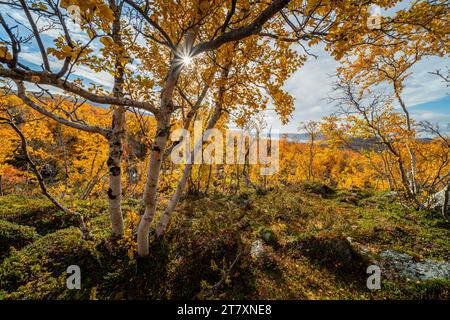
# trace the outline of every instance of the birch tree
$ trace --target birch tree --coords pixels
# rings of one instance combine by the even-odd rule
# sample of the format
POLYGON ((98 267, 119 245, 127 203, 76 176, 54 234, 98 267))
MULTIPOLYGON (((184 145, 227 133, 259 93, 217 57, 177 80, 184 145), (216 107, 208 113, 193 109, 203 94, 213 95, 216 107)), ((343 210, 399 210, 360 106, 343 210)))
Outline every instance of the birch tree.
MULTIPOLYGON (((328 50, 338 59, 353 47, 370 40, 371 31, 366 26, 372 0, 362 3, 351 1, 320 1, 274 0, 260 2, 211 0, 167 1, 105 0, 65 0, 58 2, 51 0, 43 1, 22 0, 1 2, 2 11, 19 10, 24 22, 2 15, 0 22, 7 36, 0 45, 0 77, 16 80, 19 95, 26 102, 64 124, 91 131, 100 131, 84 124, 83 128, 75 121, 64 119, 36 101, 36 89, 43 95, 50 96, 55 89, 68 96, 111 107, 113 111, 111 127, 99 130, 108 138, 110 149, 108 164, 110 173, 110 186, 108 192, 113 235, 120 236, 123 232, 120 204, 122 195, 120 180, 125 111, 138 110, 153 115, 157 126, 151 150, 143 199, 144 211, 138 230, 138 255, 148 256, 149 229, 156 212, 159 179, 173 119, 180 109, 177 86, 183 78, 190 79, 201 71, 186 68, 193 61, 203 61, 205 68, 213 68, 207 58, 229 45, 249 41, 248 46, 234 48, 249 56, 265 46, 272 46, 281 52, 253 69, 259 75, 267 79, 264 89, 271 100, 277 100, 278 113, 286 121, 293 109, 279 85, 296 67, 295 56, 289 46, 308 52, 308 47, 323 42, 328 50), (37 68, 25 63, 23 47, 31 43, 36 48, 41 62, 37 68), (87 83, 86 74, 104 72, 113 80, 111 86, 87 83), (273 60, 284 65, 278 74, 271 73, 273 60), (52 38, 54 44, 49 44, 48 37, 52 38)), ((236 61, 236 68, 244 69, 255 64, 251 59, 236 61)), ((244 116, 258 102, 243 100, 250 105, 240 110, 244 116)), ((398 1, 375 1, 381 6, 390 7, 398 1)), ((247 79, 243 78, 240 89, 244 92, 247 79)), ((232 56, 237 53, 229 49, 226 54, 232 56)))

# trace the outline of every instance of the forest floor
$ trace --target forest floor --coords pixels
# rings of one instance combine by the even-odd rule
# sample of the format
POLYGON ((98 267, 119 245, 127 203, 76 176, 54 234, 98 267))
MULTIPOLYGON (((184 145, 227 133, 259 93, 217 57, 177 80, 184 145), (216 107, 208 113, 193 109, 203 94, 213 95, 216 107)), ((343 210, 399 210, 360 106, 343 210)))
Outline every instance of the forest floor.
POLYGON ((93 240, 83 240, 74 217, 65 216, 44 199, 18 196, 0 196, 0 299, 212 299, 216 298, 233 299, 450 299, 450 280, 419 281, 381 272, 381 290, 370 290, 366 287, 367 267, 377 261, 380 251, 391 249, 406 253, 418 261, 429 259, 440 261, 450 261, 450 225, 437 214, 406 209, 383 193, 360 190, 333 190, 325 186, 306 184, 268 191, 265 195, 250 192, 234 196, 216 195, 198 197, 190 196, 180 203, 166 235, 160 239, 150 236, 150 258, 135 259, 135 232, 138 216, 140 200, 128 200, 123 204, 127 230, 124 238, 117 241, 108 240, 109 224, 106 202, 100 200, 75 203, 86 218, 93 235, 93 240), (81 290, 66 289, 67 267, 71 265, 78 265, 81 270, 81 290), (257 258, 251 256, 251 248, 259 238, 262 251, 257 258))

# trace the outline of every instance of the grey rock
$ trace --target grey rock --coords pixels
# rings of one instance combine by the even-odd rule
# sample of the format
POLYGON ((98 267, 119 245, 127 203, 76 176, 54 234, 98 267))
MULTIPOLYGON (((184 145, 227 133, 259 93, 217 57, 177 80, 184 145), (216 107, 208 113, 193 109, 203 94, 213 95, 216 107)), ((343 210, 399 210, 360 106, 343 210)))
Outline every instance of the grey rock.
POLYGON ((267 232, 267 231, 263 233, 262 236, 263 240, 268 243, 271 241, 272 237, 272 233, 271 232, 267 232))
POLYGON ((394 198, 398 196, 398 192, 394 191, 388 191, 390 192, 386 192, 383 196, 383 197, 388 198, 394 198))
POLYGON ((411 255, 394 250, 387 250, 380 253, 381 261, 384 269, 393 270, 398 274, 403 277, 409 278, 413 280, 419 280, 423 281, 433 279, 450 279, 450 261, 444 262, 440 262, 427 259, 419 262, 415 261, 411 255))
POLYGON ((266 244, 271 245, 275 244, 277 241, 275 236, 273 232, 271 231, 266 231, 262 233, 261 236, 262 239, 266 244))
MULTIPOLYGON (((430 196, 426 204, 430 209, 435 210, 441 210, 444 204, 445 198, 445 194, 446 190, 444 189, 430 196)), ((449 208, 450 210, 450 200, 447 208, 449 208)))
POLYGON ((263 241, 260 238, 252 243, 251 248, 250 254, 252 258, 256 260, 260 260, 264 259, 267 255, 267 250, 265 246, 263 241))

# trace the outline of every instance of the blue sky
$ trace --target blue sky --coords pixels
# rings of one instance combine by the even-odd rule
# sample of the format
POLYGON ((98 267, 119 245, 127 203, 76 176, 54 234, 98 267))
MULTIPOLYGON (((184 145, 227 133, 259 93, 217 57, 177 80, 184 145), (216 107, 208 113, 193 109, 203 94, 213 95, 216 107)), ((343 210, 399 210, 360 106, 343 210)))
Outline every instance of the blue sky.
MULTIPOLYGON (((297 132, 299 122, 310 120, 319 120, 324 116, 328 115, 335 111, 335 107, 326 100, 332 93, 332 85, 335 80, 334 75, 338 62, 323 50, 320 45, 311 50, 318 58, 310 57, 306 63, 287 81, 284 87, 295 99, 295 110, 289 124, 283 126, 272 110, 265 111, 266 120, 271 127, 282 133, 292 133, 297 132)), ((413 74, 408 78, 403 95, 405 100, 411 111, 413 118, 417 120, 426 120, 440 123, 444 129, 450 121, 450 88, 438 77, 429 73, 438 69, 444 70, 450 66, 450 58, 426 58, 413 68, 413 74)), ((75 76, 108 88, 112 86, 112 76, 105 72, 96 73, 85 67, 76 67, 75 76)), ((34 68, 38 68, 42 61, 34 41, 22 49, 21 62, 34 68)), ((53 39, 61 32, 58 30, 48 30, 42 35, 45 46, 53 46, 53 39)), ((10 11, 9 14, 18 21, 27 24, 24 14, 19 11, 10 11)), ((87 35, 75 31, 79 28, 72 24, 71 29, 74 33, 74 38, 87 41, 87 35)), ((53 59, 51 65, 57 70, 62 62, 53 59)), ((0 37, 5 38, 4 30, 0 29, 0 37)), ((7 17, 7 22, 13 22, 7 17)))

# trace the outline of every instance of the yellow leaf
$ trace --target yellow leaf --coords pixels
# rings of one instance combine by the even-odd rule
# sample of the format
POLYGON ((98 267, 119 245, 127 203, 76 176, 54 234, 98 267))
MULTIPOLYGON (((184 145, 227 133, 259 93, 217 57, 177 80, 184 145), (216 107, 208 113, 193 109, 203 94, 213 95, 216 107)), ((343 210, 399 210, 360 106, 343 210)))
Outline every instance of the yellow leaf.
POLYGON ((108 37, 102 37, 100 40, 101 43, 106 47, 111 45, 112 44, 112 40, 108 37))
POLYGON ((72 50, 73 50, 70 46, 66 45, 64 45, 61 50, 63 50, 61 51, 67 55, 71 55, 72 54, 72 50))
POLYGON ((12 55, 10 54, 5 46, 0 46, 0 58, 8 60, 12 60, 12 55))
POLYGON ((87 30, 88 35, 90 38, 91 39, 95 38, 94 37, 94 32, 90 29, 87 30))

